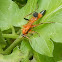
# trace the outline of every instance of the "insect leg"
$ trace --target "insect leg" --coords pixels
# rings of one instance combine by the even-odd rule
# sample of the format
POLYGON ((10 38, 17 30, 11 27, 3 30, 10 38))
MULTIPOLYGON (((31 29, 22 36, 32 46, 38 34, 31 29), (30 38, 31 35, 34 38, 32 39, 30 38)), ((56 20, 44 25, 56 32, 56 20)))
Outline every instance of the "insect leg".
POLYGON ((34 13, 38 8, 38 3, 37 5, 37 9, 36 7, 35 11, 32 12, 24 17, 24 19, 29 21, 29 19, 25 18, 28 16, 34 13))
POLYGON ((54 23, 56 22, 42 22, 44 23, 40 23, 37 25, 44 24, 54 23))
POLYGON ((54 23, 56 22, 42 22, 44 23, 40 23, 36 25, 35 25, 30 26, 33 28, 39 25, 44 24, 54 23))
POLYGON ((31 42, 31 40, 28 36, 27 37, 25 33, 25 36, 23 33, 22 36, 28 38, 31 42))
POLYGON ((24 19, 28 21, 30 20, 26 18, 25 18, 24 19))
POLYGON ((35 33, 39 35, 39 37, 40 37, 39 33, 35 31, 32 31, 32 29, 27 33, 33 33, 31 34, 35 33))

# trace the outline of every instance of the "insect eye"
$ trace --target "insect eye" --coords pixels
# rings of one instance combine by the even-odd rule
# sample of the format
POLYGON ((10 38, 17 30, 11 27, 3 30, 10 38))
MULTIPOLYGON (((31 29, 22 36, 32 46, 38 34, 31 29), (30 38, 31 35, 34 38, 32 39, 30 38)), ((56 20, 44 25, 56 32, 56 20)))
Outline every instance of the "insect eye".
POLYGON ((38 17, 38 13, 36 12, 34 13, 33 14, 34 17, 38 17))

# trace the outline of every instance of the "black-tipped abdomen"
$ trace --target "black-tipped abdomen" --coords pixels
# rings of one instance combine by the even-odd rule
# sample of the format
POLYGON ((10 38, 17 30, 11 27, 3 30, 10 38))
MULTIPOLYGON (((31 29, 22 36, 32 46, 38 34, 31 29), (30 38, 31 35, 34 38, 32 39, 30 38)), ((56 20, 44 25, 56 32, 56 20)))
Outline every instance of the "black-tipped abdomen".
POLYGON ((40 12, 43 16, 46 12, 46 10, 44 10, 40 12))

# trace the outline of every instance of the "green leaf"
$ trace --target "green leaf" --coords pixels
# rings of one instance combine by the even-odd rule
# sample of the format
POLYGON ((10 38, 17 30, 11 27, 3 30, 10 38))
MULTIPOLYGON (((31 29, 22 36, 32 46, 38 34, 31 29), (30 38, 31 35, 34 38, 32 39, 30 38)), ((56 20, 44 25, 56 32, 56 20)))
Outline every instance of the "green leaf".
POLYGON ((1 29, 0 32, 0 52, 4 51, 1 49, 4 48, 6 46, 6 42, 3 37, 2 34, 1 29))
POLYGON ((5 0, 0 0, 0 26, 1 30, 9 29, 11 26, 11 22, 14 20, 12 20, 15 15, 15 14, 17 11, 18 9, 19 11, 18 7, 13 1, 9 0, 3 1, 5 0))
POLYGON ((23 40, 21 44, 20 49, 24 56, 24 57, 21 62, 30 62, 29 60, 29 56, 30 57, 32 53, 32 49, 28 41, 27 40, 23 40))
POLYGON ((62 62, 62 60, 61 60, 57 62, 62 62))
MULTIPOLYGON (((54 47, 52 42, 48 39, 47 38, 49 37, 43 38, 41 34, 40 37, 39 37, 36 33, 31 39, 33 40, 31 41, 30 42, 30 43, 33 49, 39 53, 44 55, 51 56, 52 56, 53 49, 54 47), (49 41, 48 42, 48 40, 49 40, 49 41)), ((40 34, 40 33, 39 32, 39 34, 40 34)))
POLYGON ((62 34, 62 24, 61 23, 62 23, 62 5, 61 4, 62 3, 62 0, 59 1, 59 0, 56 1, 56 0, 39 0, 38 3, 39 4, 39 9, 38 9, 38 12, 42 11, 42 10, 46 10, 46 14, 42 18, 38 20, 37 23, 42 23, 43 22, 44 23, 44 22, 55 22, 55 23, 43 24, 43 25, 41 25, 34 28, 33 30, 34 30, 35 32, 38 32, 38 34, 35 34, 30 38, 31 39, 30 43, 32 47, 37 52, 43 55, 46 55, 51 57, 53 56, 53 49, 54 49, 54 45, 53 42, 51 41, 51 39, 54 40, 55 42, 61 42, 62 43, 62 35, 61 34, 62 34), (38 34, 40 34, 38 35, 38 34), (39 36, 40 35, 40 37, 39 36))
POLYGON ((8 55, 4 55, 0 54, 0 62, 20 62, 23 57, 21 52, 20 51, 18 47, 15 47, 12 53, 8 55))
POLYGON ((55 46, 54 49, 53 53, 53 57, 56 62, 60 62, 62 59, 62 44, 60 43, 56 43, 55 41, 54 46, 55 46))
POLYGON ((52 38, 55 42, 62 42, 62 38, 61 37, 62 37, 61 33, 62 34, 62 30, 61 29, 62 28, 62 24, 61 23, 62 23, 62 19, 61 18, 62 18, 62 0, 59 1, 59 0, 56 1, 56 0, 47 0, 47 1, 42 1, 40 0, 41 3, 39 4, 40 7, 39 7, 39 11, 44 9, 46 10, 46 13, 45 16, 42 18, 42 22, 56 22, 52 24, 48 24, 49 26, 46 26, 44 31, 43 31, 44 32, 42 36, 43 36, 46 30, 48 30, 48 31, 46 35, 50 34, 51 37, 50 38, 52 38), (42 7, 42 6, 44 6, 42 7), (42 8, 40 9, 40 8, 42 8), (58 4, 58 5, 57 4, 58 4), (46 6, 46 7, 45 7, 46 6))
POLYGON ((33 57, 34 58, 30 61, 33 62, 37 62, 35 58, 33 57))
POLYGON ((47 57, 49 56, 42 55, 34 51, 34 56, 37 62, 55 62, 53 57, 47 57))
POLYGON ((19 46, 17 46, 14 48, 12 53, 8 55, 4 55, 0 54, 0 62, 21 62, 19 61, 24 62, 30 62, 29 59, 30 54, 32 49, 28 41, 25 42, 24 40, 21 44, 20 42, 20 48, 19 50, 19 46))
POLYGON ((20 50, 25 54, 29 53, 30 50, 31 52, 31 47, 28 41, 27 40, 23 40, 20 47, 20 50))
POLYGON ((5 30, 11 28, 12 24, 14 26, 19 26, 20 28, 23 24, 27 23, 24 19, 24 17, 33 11, 34 11, 34 10, 36 7, 37 0, 33 0, 32 2, 32 0, 28 0, 27 4, 22 8, 20 10, 16 3, 11 0, 5 0, 7 1, 1 0, 0 1, 0 26, 1 30, 5 30), (35 5, 34 3, 35 1, 35 5), (33 8, 32 9, 32 7, 33 7, 33 8))
MULTIPOLYGON (((30 43, 33 49, 37 52, 43 55, 46 55, 52 57, 53 55, 54 44, 53 43, 51 40, 51 39, 55 41, 56 42, 61 42, 62 44, 62 34, 61 36, 62 32, 62 23, 61 25, 62 21, 62 18, 61 20, 62 16, 62 4, 61 6, 62 0, 38 0, 38 6, 39 4, 38 12, 43 11, 41 10, 46 10, 46 14, 43 16, 45 17, 43 17, 37 21, 37 23, 41 23, 41 21, 44 22, 56 22, 54 23, 48 24, 44 24, 39 26, 35 28, 34 27, 34 31, 38 32, 39 34, 39 35, 35 34, 29 39, 31 39, 30 43), (38 36, 40 35, 40 37, 38 36)), ((16 26, 17 26, 21 27, 22 25, 28 23, 24 20, 24 16, 25 16, 32 12, 36 8, 37 0, 28 0, 27 4, 22 8, 20 10, 19 7, 18 8, 17 4, 15 4, 12 0, 8 0, 4 1, 5 0, 0 0, 0 26, 1 30, 5 30, 10 28, 13 26, 11 25, 16 26)))

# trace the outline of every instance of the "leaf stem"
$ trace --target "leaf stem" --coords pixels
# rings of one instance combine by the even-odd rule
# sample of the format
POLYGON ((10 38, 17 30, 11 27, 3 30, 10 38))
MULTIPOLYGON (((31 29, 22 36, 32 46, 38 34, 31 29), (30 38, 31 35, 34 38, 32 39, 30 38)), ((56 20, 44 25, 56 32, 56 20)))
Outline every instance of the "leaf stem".
POLYGON ((12 38, 16 39, 19 35, 15 34, 3 34, 1 35, 5 38, 12 38))
POLYGON ((15 31, 14 27, 12 25, 11 30, 12 28, 12 34, 16 34, 15 31))
POLYGON ((4 51, 3 52, 2 54, 9 54, 15 46, 17 46, 18 43, 21 42, 22 38, 21 34, 9 47, 4 51))

